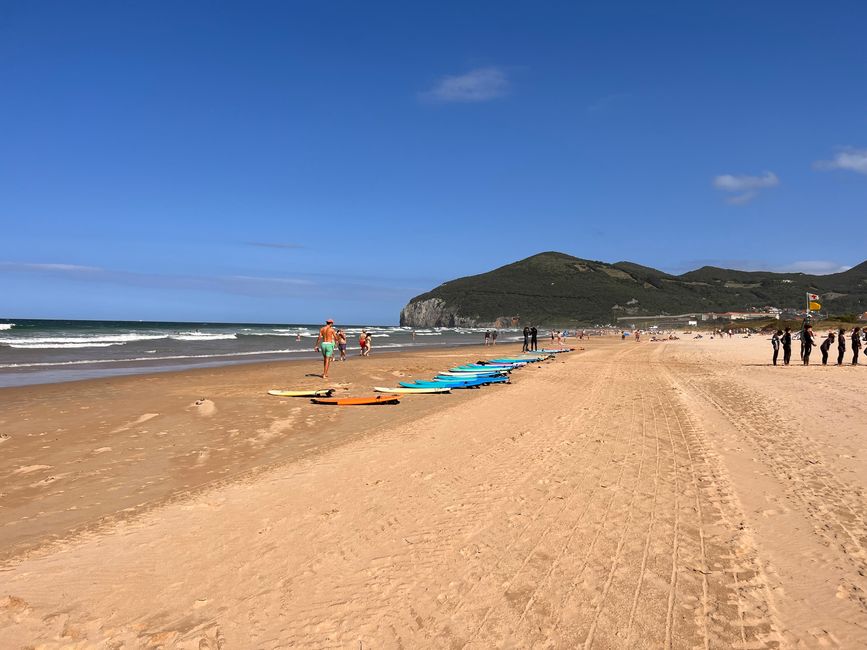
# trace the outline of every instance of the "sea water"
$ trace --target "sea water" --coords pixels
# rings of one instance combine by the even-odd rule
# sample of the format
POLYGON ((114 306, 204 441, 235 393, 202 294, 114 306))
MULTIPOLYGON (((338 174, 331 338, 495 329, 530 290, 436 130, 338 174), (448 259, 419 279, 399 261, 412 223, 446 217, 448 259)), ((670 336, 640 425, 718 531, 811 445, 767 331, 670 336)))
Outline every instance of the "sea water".
MULTIPOLYGON (((283 360, 317 356, 313 349, 321 325, 303 324, 271 324, 42 320, 0 320, 0 387, 53 382, 259 361, 283 360)), ((342 327, 347 334, 349 354, 359 354, 358 337, 364 327, 372 336, 372 351, 483 343, 484 328, 421 328, 349 325, 342 327)), ((499 330, 499 341, 519 340, 521 334, 516 330, 499 330)))

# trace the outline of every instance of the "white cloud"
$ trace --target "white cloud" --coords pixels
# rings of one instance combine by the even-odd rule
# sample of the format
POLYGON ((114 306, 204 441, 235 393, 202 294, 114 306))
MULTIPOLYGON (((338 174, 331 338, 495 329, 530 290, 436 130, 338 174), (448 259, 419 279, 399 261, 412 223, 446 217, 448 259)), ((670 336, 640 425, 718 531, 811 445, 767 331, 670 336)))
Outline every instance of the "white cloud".
POLYGON ((859 149, 848 147, 842 149, 836 153, 832 160, 828 161, 818 161, 814 163, 814 168, 821 170, 848 170, 867 175, 867 149, 859 149))
POLYGON ((677 273, 681 273, 705 266, 744 271, 768 271, 782 273, 803 273, 813 275, 824 275, 843 272, 850 269, 851 265, 842 264, 838 261, 826 260, 807 260, 788 263, 769 263, 765 261, 750 259, 713 258, 709 259, 686 260, 670 271, 677 273))
POLYGON ((852 267, 848 265, 842 265, 837 262, 825 260, 806 260, 804 261, 797 261, 790 264, 775 268, 774 270, 782 272, 803 273, 815 275, 823 275, 844 272, 852 267))
POLYGON ((729 203, 739 205, 746 204, 755 198, 761 190, 774 187, 779 184, 779 178, 772 172, 767 171, 758 176, 725 174, 716 176, 712 182, 716 189, 733 194, 725 200, 729 203))
POLYGON ((430 101, 445 103, 469 103, 489 101, 506 95, 509 90, 509 81, 504 70, 497 67, 484 67, 471 70, 461 75, 445 76, 438 80, 431 89, 420 94, 421 98, 430 101))

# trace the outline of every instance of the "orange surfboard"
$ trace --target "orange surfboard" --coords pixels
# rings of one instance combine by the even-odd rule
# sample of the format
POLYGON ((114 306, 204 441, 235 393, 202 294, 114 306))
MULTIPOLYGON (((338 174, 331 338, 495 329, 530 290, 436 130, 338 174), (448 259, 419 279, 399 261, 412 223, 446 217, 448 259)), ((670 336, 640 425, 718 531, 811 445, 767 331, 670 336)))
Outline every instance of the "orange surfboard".
POLYGON ((367 397, 345 398, 317 398, 311 399, 311 402, 317 404, 340 405, 363 405, 386 404, 395 404, 399 403, 399 395, 376 395, 378 396, 367 397))

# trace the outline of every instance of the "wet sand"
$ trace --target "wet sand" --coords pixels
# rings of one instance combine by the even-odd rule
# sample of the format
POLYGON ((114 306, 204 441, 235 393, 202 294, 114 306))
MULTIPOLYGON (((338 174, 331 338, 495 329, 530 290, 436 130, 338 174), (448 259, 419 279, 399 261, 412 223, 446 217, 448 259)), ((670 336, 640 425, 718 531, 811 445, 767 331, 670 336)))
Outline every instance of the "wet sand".
MULTIPOLYGON (((0 391, 0 430, 13 435, 1 443, 3 480, 0 581, 0 646, 91 647, 529 648, 860 647, 867 645, 867 442, 867 413, 860 398, 867 375, 865 368, 769 367, 770 343, 756 338, 657 343, 593 339, 584 350, 515 374, 514 384, 447 396, 414 396, 395 408, 331 409, 262 395, 267 388, 288 385, 293 365, 278 364, 0 391)), ((483 355, 462 349, 347 363, 345 379, 354 395, 395 371, 413 374, 483 355)))

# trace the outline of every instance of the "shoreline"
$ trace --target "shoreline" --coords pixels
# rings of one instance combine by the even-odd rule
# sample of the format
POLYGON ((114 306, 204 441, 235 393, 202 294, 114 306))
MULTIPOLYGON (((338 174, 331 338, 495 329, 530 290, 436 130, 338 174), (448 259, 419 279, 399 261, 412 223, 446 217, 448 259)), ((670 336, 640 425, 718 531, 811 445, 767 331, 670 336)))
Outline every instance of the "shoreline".
MULTIPOLYGON (((130 377, 259 364, 308 362, 312 360, 321 360, 321 355, 311 349, 290 354, 266 351, 251 353, 230 352, 220 356, 225 358, 221 360, 205 361, 181 364, 172 359, 147 359, 88 361, 49 364, 52 369, 34 367, 10 368, 0 368, 0 390, 29 386, 59 384, 111 378, 130 377), (33 378, 41 375, 45 378, 41 380, 10 383, 16 378, 33 378), (90 375, 63 377, 58 375, 90 375), (271 358, 249 358, 254 356, 271 358)), ((410 352, 472 347, 485 347, 473 342, 449 342, 445 343, 417 343, 388 347, 384 346, 374 347, 373 351, 377 356, 410 352)), ((360 357, 359 348, 354 346, 347 349, 347 358, 360 357)), ((515 341, 502 341, 499 345, 514 345, 515 341)), ((214 354, 206 357, 213 358, 214 354)))
POLYGON ((398 407, 341 408, 315 405, 305 398, 281 398, 267 395, 269 389, 337 388, 337 396, 373 395, 373 385, 395 386, 405 378, 428 378, 456 363, 514 353, 520 346, 498 344, 496 348, 464 345, 408 350, 392 350, 332 363, 330 381, 321 380, 321 358, 269 361, 55 383, 0 388, 0 431, 3 454, 0 458, 0 477, 5 477, 1 504, 5 518, 13 519, 0 529, 0 560, 70 534, 134 516, 207 487, 327 451, 350 440, 375 433, 381 426, 406 424, 428 414, 473 400, 482 390, 457 390, 447 395, 414 395, 404 397, 398 407))

